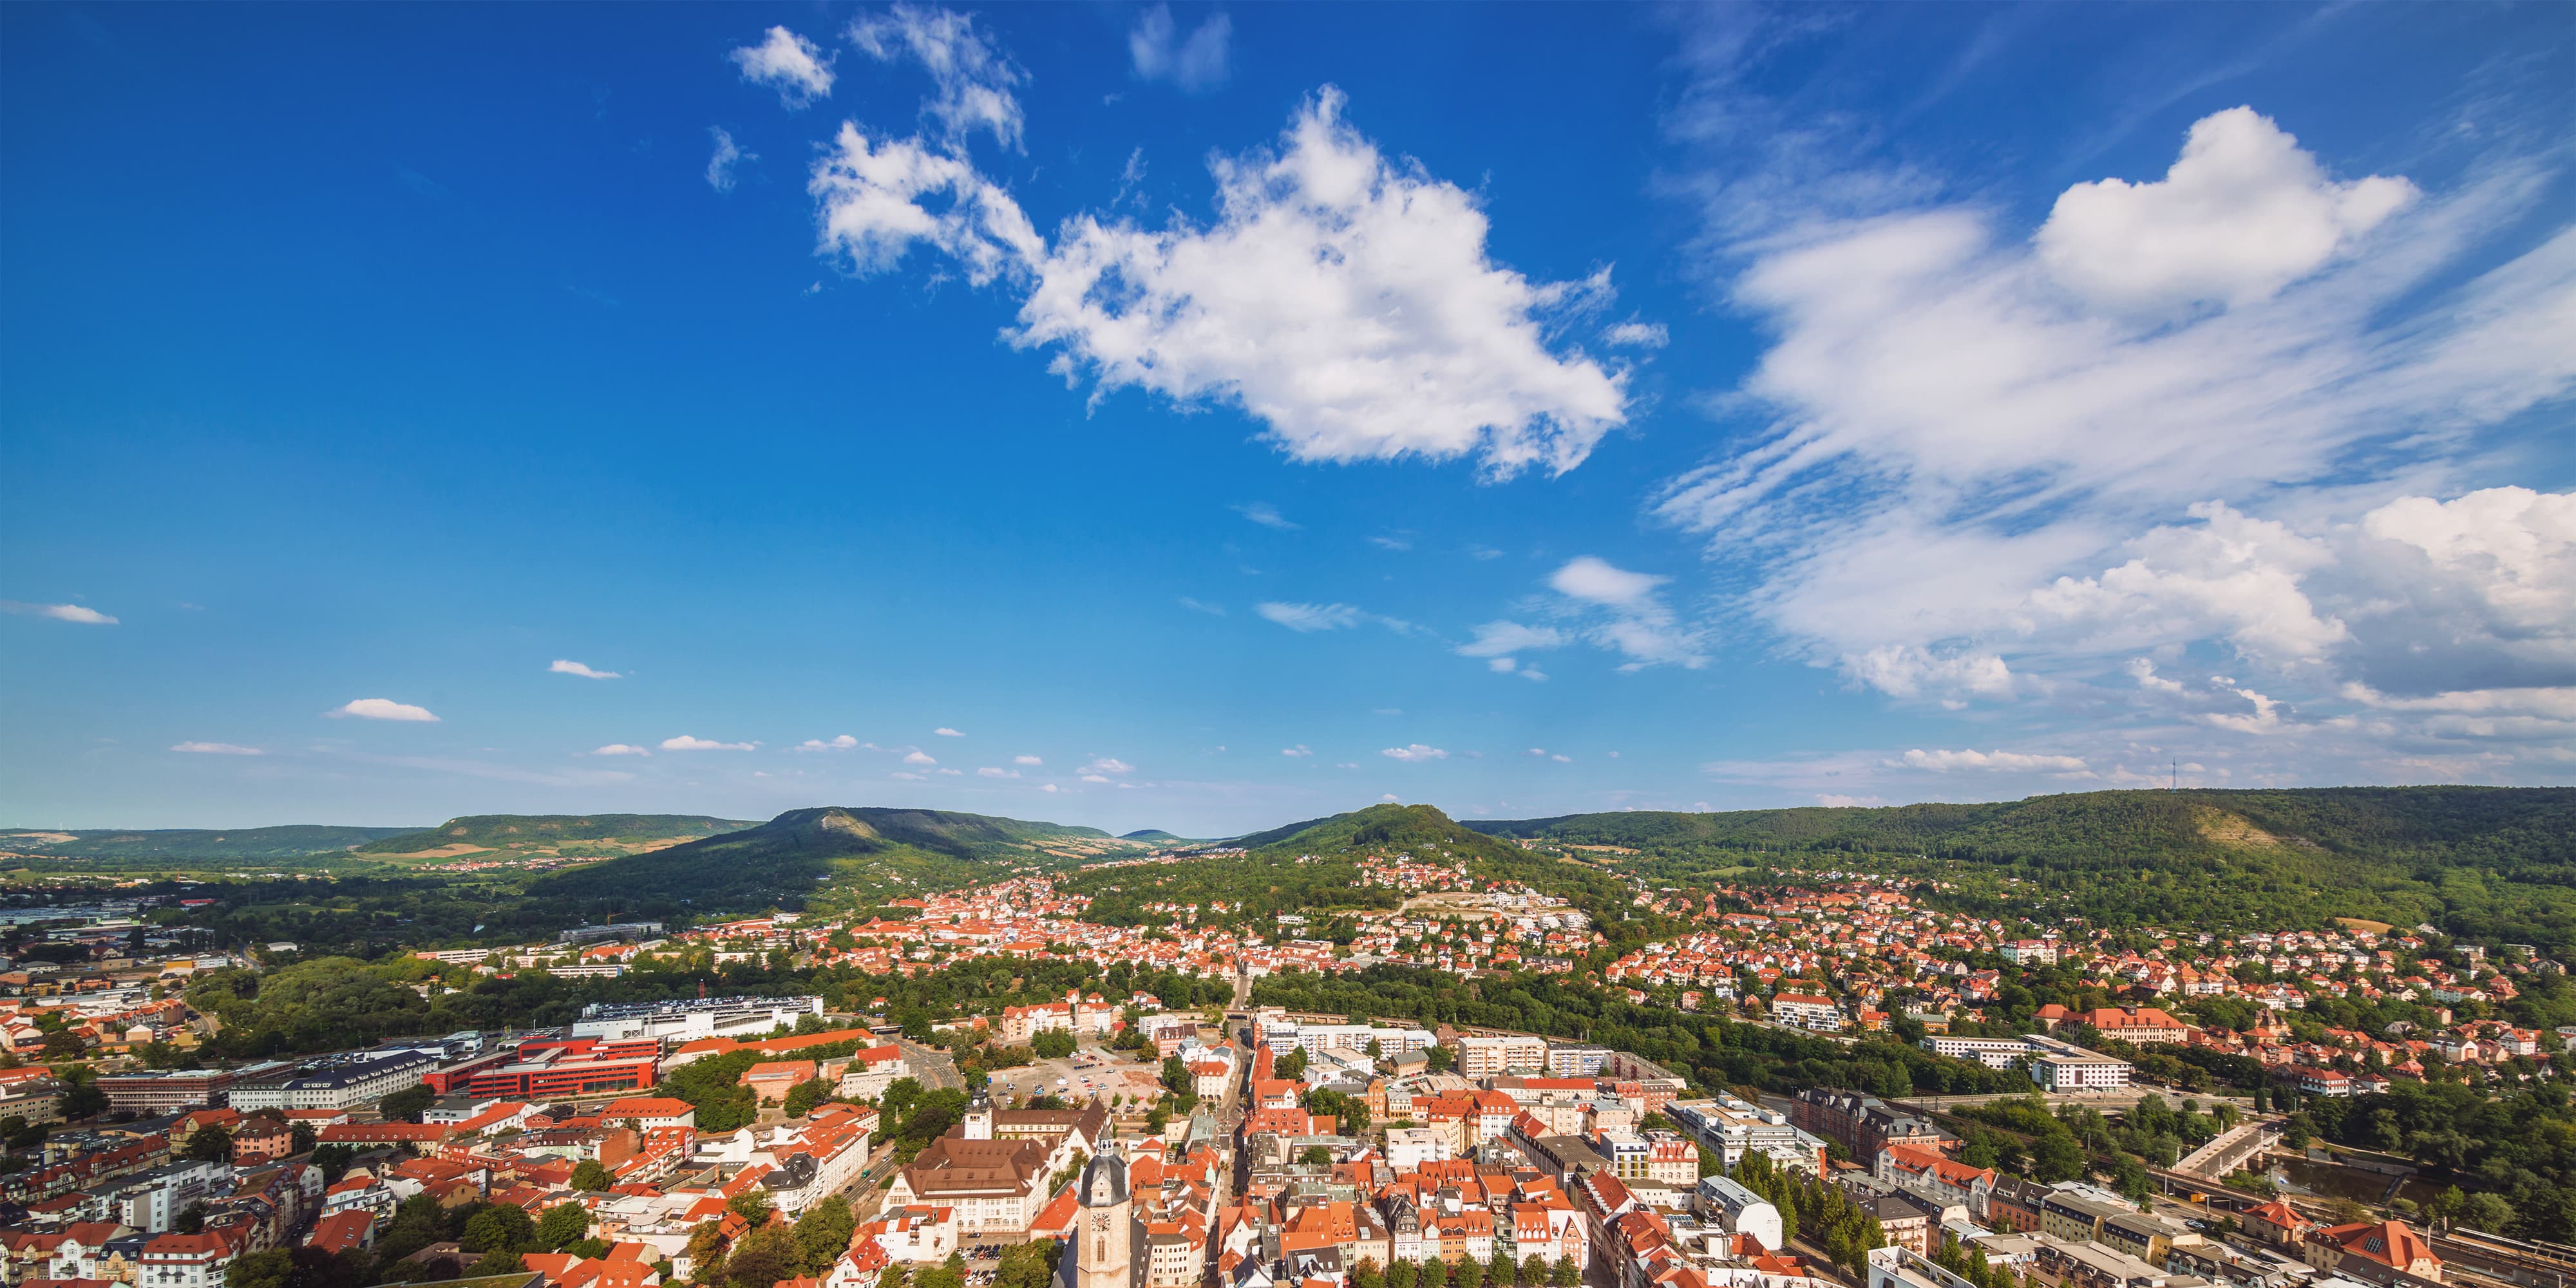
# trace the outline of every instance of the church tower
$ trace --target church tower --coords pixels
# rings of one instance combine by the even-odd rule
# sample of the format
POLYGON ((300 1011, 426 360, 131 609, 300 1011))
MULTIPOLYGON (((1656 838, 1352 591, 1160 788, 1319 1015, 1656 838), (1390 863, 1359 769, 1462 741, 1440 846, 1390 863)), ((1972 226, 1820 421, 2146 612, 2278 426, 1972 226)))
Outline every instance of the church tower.
POLYGON ((1125 1162, 1113 1144, 1104 1144, 1101 1153, 1090 1161, 1078 1183, 1075 1253, 1062 1263, 1075 1271, 1058 1279, 1063 1288, 1133 1288, 1141 1282, 1134 1259, 1134 1223, 1125 1162))
POLYGON ((963 1121, 963 1138, 967 1140, 993 1140, 993 1115, 988 1084, 975 1087, 963 1121))

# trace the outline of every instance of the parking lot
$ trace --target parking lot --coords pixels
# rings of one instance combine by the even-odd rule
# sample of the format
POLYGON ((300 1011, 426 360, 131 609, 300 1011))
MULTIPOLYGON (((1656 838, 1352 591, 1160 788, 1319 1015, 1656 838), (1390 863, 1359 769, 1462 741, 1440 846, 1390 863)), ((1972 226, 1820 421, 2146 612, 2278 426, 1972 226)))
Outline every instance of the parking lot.
POLYGON ((997 1103, 1008 1103, 1041 1094, 1052 1094, 1064 1098, 1068 1104, 1083 1104, 1096 1095, 1105 1100, 1114 1095, 1132 1098, 1153 1096, 1158 1087, 1159 1064, 1135 1062, 1129 1053, 1087 1046, 1062 1059, 1040 1061, 1030 1066, 999 1071, 992 1088, 997 1103))

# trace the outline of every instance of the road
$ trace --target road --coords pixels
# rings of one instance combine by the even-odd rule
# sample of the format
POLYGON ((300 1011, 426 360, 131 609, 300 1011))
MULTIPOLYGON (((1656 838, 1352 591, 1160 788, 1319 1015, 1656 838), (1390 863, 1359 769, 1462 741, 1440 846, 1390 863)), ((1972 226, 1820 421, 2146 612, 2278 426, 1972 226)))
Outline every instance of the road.
POLYGON ((943 1051, 914 1042, 906 1038, 898 1037, 892 1040, 902 1050, 913 1077, 920 1082, 926 1091, 944 1088, 966 1089, 965 1080, 952 1059, 943 1051))

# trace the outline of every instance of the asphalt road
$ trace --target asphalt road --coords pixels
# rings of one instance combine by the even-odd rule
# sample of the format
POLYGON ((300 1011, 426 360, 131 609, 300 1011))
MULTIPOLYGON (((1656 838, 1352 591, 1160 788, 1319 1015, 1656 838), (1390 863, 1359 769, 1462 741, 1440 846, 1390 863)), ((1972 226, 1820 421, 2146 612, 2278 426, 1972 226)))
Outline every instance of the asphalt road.
POLYGON ((947 1088, 966 1089, 965 1081, 952 1059, 943 1051, 923 1045, 898 1036, 893 1043, 901 1048, 913 1076, 927 1090, 947 1088))

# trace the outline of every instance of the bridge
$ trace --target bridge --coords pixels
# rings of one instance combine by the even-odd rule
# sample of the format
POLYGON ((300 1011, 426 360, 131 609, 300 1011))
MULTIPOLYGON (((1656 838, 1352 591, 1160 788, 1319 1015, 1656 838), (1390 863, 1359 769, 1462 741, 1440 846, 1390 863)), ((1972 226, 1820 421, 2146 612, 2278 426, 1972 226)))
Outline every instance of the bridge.
POLYGON ((2267 1152, 2280 1139, 2276 1125, 2262 1122, 2245 1122, 2229 1129, 2176 1163, 2173 1171, 2215 1179, 2225 1177, 2267 1152))

